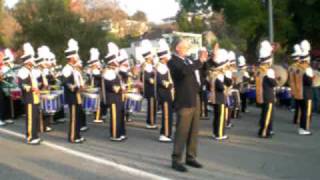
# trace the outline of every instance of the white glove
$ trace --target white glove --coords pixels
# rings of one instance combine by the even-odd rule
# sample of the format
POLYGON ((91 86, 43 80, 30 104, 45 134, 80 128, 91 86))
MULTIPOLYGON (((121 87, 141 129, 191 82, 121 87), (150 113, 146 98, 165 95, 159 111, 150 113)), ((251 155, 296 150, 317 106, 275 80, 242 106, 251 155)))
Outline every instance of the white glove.
POLYGON ((223 74, 219 74, 217 77, 217 79, 221 81, 222 82, 224 82, 224 75, 223 74))
POLYGON ((244 72, 244 76, 248 78, 250 78, 250 76, 248 72, 244 72))
POLYGON ((232 72, 230 71, 226 71, 225 74, 226 77, 230 79, 232 78, 232 72))
POLYGON ((273 69, 268 69, 267 74, 268 77, 272 79, 276 78, 275 77, 275 73, 273 69))
POLYGON ((307 76, 311 77, 315 76, 313 74, 313 72, 312 68, 307 68, 305 73, 306 73, 307 76))

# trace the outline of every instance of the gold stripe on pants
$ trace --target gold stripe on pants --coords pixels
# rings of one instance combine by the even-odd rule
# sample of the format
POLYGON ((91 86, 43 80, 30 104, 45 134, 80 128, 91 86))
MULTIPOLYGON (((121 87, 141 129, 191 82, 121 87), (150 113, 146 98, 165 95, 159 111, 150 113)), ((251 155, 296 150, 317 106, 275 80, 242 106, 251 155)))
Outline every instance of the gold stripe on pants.
POLYGON ((225 106, 223 103, 221 106, 220 122, 219 133, 219 137, 222 137, 223 135, 224 122, 225 116, 225 106))
POLYGON ((97 109, 96 116, 95 120, 96 118, 96 120, 100 120, 100 105, 97 109))
POLYGON ((76 122, 75 117, 75 113, 76 109, 75 105, 72 105, 72 109, 71 112, 72 110, 71 115, 71 142, 74 142, 75 138, 74 140, 75 136, 75 120, 76 122))
POLYGON ((266 136, 268 127, 270 123, 272 109, 272 105, 270 102, 268 105, 268 110, 266 118, 264 127, 263 132, 263 136, 265 137, 266 136))
POLYGON ((152 98, 150 98, 150 115, 151 125, 154 125, 154 99, 152 98))
POLYGON ((225 118, 226 122, 224 123, 228 123, 227 120, 228 122, 229 112, 229 108, 227 106, 225 109, 225 118))
POLYGON ((112 104, 112 110, 111 108, 112 112, 112 132, 113 130, 112 134, 113 138, 116 138, 116 130, 117 132, 116 123, 116 105, 114 104, 112 104))
POLYGON ((168 122, 169 124, 168 119, 168 104, 166 101, 164 104, 164 115, 165 119, 164 117, 165 123, 164 122, 165 126, 165 136, 169 137, 167 136, 169 136, 168 129, 169 129, 168 125, 169 127, 168 122))
POLYGON ((30 142, 32 137, 32 124, 33 126, 32 121, 32 104, 28 104, 28 108, 27 106, 28 110, 28 134, 27 138, 28 142, 30 142))
POLYGON ((309 130, 310 128, 311 116, 312 102, 313 101, 309 100, 307 102, 307 111, 306 126, 306 130, 309 130))

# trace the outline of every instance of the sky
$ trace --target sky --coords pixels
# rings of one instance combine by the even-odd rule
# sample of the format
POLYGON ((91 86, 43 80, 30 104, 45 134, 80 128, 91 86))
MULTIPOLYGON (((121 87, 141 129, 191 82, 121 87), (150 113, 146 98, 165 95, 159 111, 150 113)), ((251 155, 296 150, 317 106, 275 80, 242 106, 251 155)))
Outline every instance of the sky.
MULTIPOLYGON (((118 0, 122 9, 123 9, 130 15, 131 15, 138 10, 145 12, 149 20, 156 23, 160 23, 162 19, 175 16, 177 12, 179 9, 179 4, 175 1, 177 0, 118 0)), ((10 7, 10 8, 14 6, 19 0, 5 0, 6 6, 10 7)))

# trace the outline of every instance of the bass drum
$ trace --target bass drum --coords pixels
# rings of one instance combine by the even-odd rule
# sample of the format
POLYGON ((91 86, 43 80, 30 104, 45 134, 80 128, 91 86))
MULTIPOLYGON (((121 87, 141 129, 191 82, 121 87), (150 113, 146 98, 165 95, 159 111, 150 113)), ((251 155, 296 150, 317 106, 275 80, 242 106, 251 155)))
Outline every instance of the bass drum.
POLYGON ((278 87, 279 86, 284 86, 288 80, 288 72, 283 66, 277 65, 273 65, 272 68, 275 72, 275 75, 278 87))
POLYGON ((318 71, 314 71, 313 88, 314 87, 320 87, 320 72, 318 71))

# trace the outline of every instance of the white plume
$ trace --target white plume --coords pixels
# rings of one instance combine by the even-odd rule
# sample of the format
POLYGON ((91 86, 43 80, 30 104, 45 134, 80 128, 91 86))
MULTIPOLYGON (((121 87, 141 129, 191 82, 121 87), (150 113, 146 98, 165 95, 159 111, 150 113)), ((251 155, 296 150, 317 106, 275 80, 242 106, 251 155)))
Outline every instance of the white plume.
POLYGON ((77 51, 78 53, 79 49, 79 46, 77 41, 72 38, 68 41, 68 49, 77 51))
POLYGON ((214 58, 214 61, 218 64, 222 63, 226 61, 227 61, 228 57, 228 51, 227 51, 224 49, 219 49, 217 52, 217 53, 214 58))
POLYGON ((114 55, 118 56, 119 54, 119 50, 118 46, 114 43, 113 42, 109 42, 107 45, 108 49, 108 54, 111 55, 111 54, 114 55))
POLYGON ((301 48, 299 44, 295 44, 293 49, 294 51, 292 54, 292 56, 301 56, 302 53, 301 48))
POLYGON ((301 46, 302 54, 303 56, 308 55, 311 49, 311 45, 310 45, 309 41, 305 40, 303 40, 300 45, 301 46))
POLYGON ((236 56, 234 52, 233 51, 229 51, 228 56, 228 60, 235 60, 236 58, 236 56))
POLYGON ((25 43, 23 46, 23 50, 25 55, 29 55, 34 56, 35 54, 34 48, 32 46, 29 42, 25 43))
POLYGON ((91 48, 90 51, 90 61, 95 60, 99 60, 100 53, 98 49, 96 48, 91 48))
POLYGON ((246 60, 244 56, 240 56, 238 59, 238 64, 239 66, 243 66, 246 65, 246 60))
POLYGON ((165 50, 169 51, 170 49, 169 45, 168 44, 165 39, 160 39, 158 43, 159 44, 159 48, 158 51, 165 51, 165 50))
POLYGON ((127 53, 125 49, 121 49, 119 53, 119 61, 121 61, 125 60, 129 58, 127 53))
POLYGON ((147 51, 151 51, 153 47, 150 41, 151 40, 145 39, 143 40, 142 40, 140 45, 147 51))
POLYGON ((14 59, 14 55, 13 55, 11 50, 8 48, 6 49, 5 49, 4 53, 5 57, 9 58, 9 61, 13 61, 14 59))

